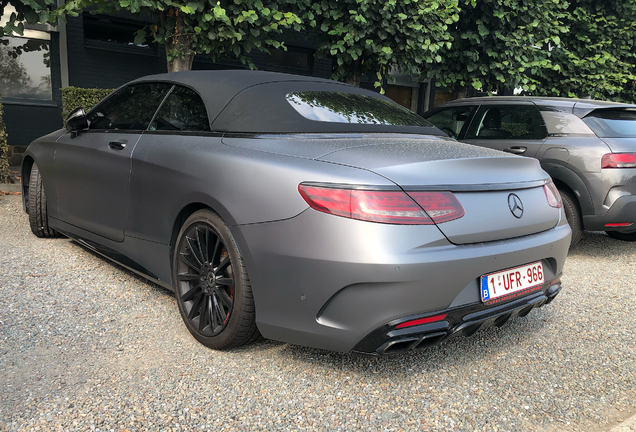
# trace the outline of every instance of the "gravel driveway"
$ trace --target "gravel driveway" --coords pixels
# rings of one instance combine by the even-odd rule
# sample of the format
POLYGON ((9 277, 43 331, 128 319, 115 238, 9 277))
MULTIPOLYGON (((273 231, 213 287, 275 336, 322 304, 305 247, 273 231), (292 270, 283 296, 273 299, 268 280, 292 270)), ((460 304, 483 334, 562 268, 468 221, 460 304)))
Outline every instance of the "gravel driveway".
POLYGON ((636 412, 636 315, 633 310, 636 293, 636 245, 613 240, 603 234, 587 234, 578 248, 571 252, 566 265, 563 291, 553 303, 503 327, 483 330, 471 338, 458 338, 431 349, 390 357, 376 358, 328 352, 269 341, 226 352, 212 351, 195 342, 182 323, 172 294, 65 239, 41 240, 31 234, 18 196, 4 196, 0 201, 0 430, 80 430, 340 430, 529 431, 608 430, 636 412))

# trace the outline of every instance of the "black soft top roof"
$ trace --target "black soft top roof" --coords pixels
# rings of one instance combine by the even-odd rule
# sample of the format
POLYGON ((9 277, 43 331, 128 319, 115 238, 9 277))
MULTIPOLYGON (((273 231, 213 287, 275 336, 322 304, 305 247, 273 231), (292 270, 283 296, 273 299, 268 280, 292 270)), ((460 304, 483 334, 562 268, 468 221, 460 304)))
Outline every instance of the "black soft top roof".
POLYGON ((129 84, 152 81, 173 83, 190 87, 200 95, 207 109, 213 131, 245 133, 305 133, 374 132, 413 133, 435 135, 444 135, 437 128, 433 127, 338 123, 309 120, 297 112, 286 99, 286 95, 292 92, 307 91, 321 91, 360 94, 387 101, 391 101, 387 97, 374 92, 331 80, 313 77, 271 72, 239 70, 222 70, 220 71, 192 71, 161 74, 146 76, 133 81, 129 84))

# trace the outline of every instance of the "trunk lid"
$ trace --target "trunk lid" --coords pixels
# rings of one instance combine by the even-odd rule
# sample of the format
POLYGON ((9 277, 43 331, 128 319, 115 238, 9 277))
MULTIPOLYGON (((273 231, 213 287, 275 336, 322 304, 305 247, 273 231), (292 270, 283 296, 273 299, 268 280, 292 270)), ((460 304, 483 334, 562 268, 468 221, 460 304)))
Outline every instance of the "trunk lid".
POLYGON ((559 222, 561 210, 548 205, 543 186, 550 178, 541 168, 539 162, 534 159, 510 155, 494 150, 463 144, 450 140, 427 140, 420 139, 353 147, 334 151, 316 159, 369 170, 394 182, 406 191, 422 191, 441 190, 452 191, 464 208, 465 214, 462 218, 436 225, 450 241, 456 244, 462 244, 501 240, 533 234, 553 228, 559 222), (513 214, 515 203, 524 209, 519 218, 513 214))

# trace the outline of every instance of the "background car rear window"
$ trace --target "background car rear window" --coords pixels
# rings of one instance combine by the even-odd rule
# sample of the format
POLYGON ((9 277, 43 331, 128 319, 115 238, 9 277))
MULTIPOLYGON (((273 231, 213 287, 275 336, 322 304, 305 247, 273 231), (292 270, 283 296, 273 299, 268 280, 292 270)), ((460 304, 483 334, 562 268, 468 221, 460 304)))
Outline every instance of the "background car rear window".
POLYGON ((294 92, 286 95, 286 99, 295 110, 307 119, 317 121, 339 123, 388 125, 403 126, 417 126, 432 127, 430 123, 409 110, 395 103, 378 98, 359 94, 321 91, 308 91, 304 92, 294 92))
POLYGON ((159 105, 172 86, 171 84, 161 83, 147 83, 127 86, 109 98, 88 113, 89 129, 108 130, 146 130, 159 105))
POLYGON ((456 138, 458 137, 474 106, 462 106, 458 107, 453 107, 444 109, 428 117, 427 120, 429 121, 451 137, 456 138))
POLYGON ((547 137, 547 130, 543 119, 536 106, 532 105, 502 105, 500 106, 483 106, 472 121, 465 138, 470 139, 478 138, 481 139, 543 139, 547 137))
POLYGON ((166 99, 149 128, 150 130, 173 131, 210 131, 209 118, 204 103, 198 94, 192 90, 181 86, 176 86, 166 99))
POLYGON ((600 109, 592 112, 582 119, 596 134, 600 138, 636 138, 636 110, 628 109, 600 109))

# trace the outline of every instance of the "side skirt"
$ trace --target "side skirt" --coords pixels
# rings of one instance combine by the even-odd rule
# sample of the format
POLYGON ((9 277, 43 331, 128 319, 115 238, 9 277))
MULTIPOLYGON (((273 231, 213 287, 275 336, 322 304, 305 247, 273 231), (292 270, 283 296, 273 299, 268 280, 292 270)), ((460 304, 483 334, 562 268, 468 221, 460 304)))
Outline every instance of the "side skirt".
POLYGON ((69 224, 53 218, 49 218, 49 223, 52 228, 90 250, 143 277, 169 290, 174 291, 171 281, 171 271, 169 246, 165 245, 127 237, 120 243, 113 242, 69 224), (149 263, 155 268, 162 268, 159 276, 148 269, 149 263), (145 263, 134 260, 130 256, 141 256, 145 263), (157 262, 164 261, 160 255, 166 256, 163 266, 157 262), (118 247, 116 249, 108 246, 118 247))

